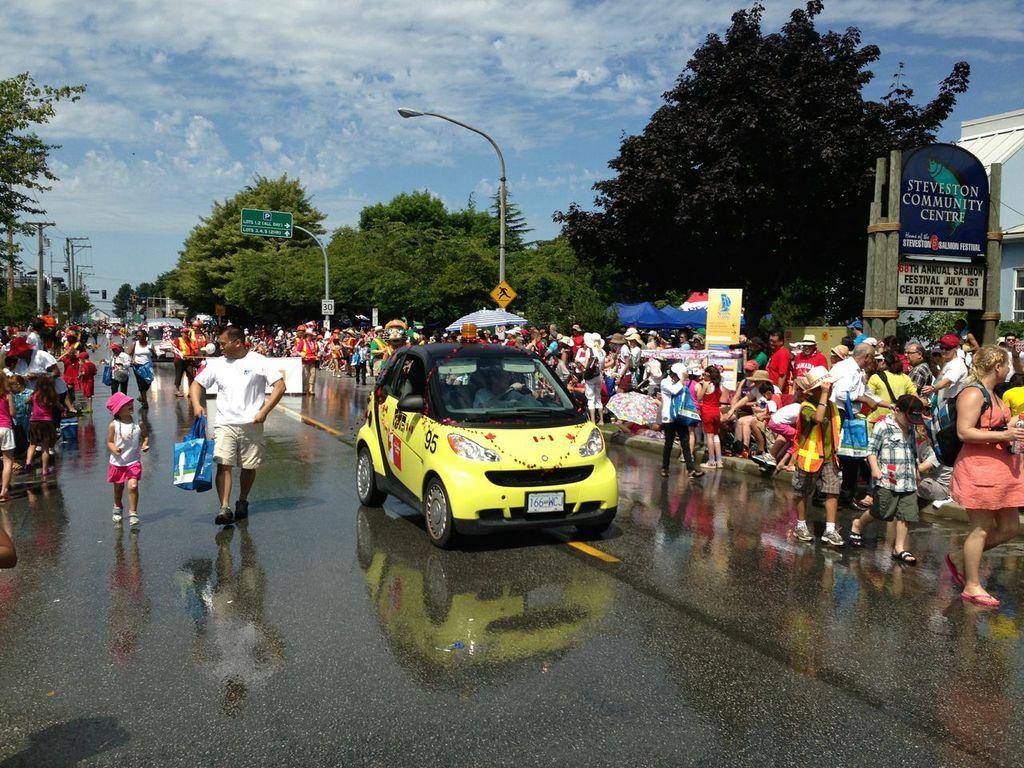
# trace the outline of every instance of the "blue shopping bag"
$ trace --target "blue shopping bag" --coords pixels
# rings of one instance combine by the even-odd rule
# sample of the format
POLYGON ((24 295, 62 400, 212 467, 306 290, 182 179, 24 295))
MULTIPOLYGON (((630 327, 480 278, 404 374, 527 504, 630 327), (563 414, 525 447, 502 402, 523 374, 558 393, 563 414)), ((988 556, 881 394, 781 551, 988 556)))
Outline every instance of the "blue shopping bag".
POLYGON ((867 417, 854 410, 854 405, 848 392, 846 398, 846 409, 841 418, 841 435, 838 456, 857 459, 866 457, 870 454, 867 417))
POLYGON ((110 365, 105 365, 103 369, 102 377, 102 381, 103 385, 107 386, 111 386, 112 380, 112 374, 110 365))
POLYGON ((134 371, 139 378, 147 384, 152 384, 154 377, 153 367, 151 362, 146 362, 146 363, 134 366, 134 371))
POLYGON ((692 425, 701 424, 700 414, 689 387, 684 385, 681 391, 672 398, 670 410, 670 414, 674 422, 682 424, 692 425))
POLYGON ((173 480, 174 485, 184 490, 191 490, 201 492, 209 490, 213 482, 213 464, 214 440, 206 438, 206 428, 207 422, 205 416, 197 417, 189 434, 183 441, 175 444, 174 455, 173 480))

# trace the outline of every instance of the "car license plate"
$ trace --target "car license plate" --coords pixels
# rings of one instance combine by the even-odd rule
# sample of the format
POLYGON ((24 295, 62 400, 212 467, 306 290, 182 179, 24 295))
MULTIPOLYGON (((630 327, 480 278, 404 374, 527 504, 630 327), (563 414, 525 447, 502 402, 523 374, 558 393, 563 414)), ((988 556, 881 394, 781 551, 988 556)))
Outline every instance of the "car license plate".
POLYGON ((530 514, 559 512, 563 512, 565 508, 565 491, 559 491, 557 492, 539 492, 526 494, 526 513, 530 514))

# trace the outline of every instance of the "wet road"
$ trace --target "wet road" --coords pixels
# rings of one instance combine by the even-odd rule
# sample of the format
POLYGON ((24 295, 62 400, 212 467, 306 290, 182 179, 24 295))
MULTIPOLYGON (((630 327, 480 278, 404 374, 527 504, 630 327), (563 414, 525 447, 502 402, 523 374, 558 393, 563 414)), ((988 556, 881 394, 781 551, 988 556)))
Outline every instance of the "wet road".
MULTIPOLYGON (((256 483, 249 521, 229 530, 213 526, 214 495, 187 493, 170 486, 171 444, 192 422, 185 404, 170 397, 169 370, 162 368, 151 419, 156 439, 144 465, 140 532, 117 531, 110 522, 102 411, 83 423, 78 450, 67 453, 57 482, 6 505, 22 561, 0 576, 0 766, 93 765, 800 765, 1020 765, 1024 747, 1020 545, 1000 547, 989 557, 988 583, 1005 602, 997 613, 962 605, 941 566, 941 555, 963 537, 960 528, 922 525, 911 536, 922 566, 905 568, 890 561, 885 544, 838 554, 790 542, 791 502, 783 486, 722 472, 689 486, 659 477, 653 456, 616 450, 622 498, 616 526, 588 549, 569 546, 570 532, 470 540, 458 551, 433 549, 411 509, 393 501, 381 509, 360 509, 355 498, 353 449, 336 437, 278 412, 267 423, 269 458, 256 483)), ((365 395, 345 381, 326 383, 313 402, 287 396, 283 404, 347 437, 358 424, 365 395)))

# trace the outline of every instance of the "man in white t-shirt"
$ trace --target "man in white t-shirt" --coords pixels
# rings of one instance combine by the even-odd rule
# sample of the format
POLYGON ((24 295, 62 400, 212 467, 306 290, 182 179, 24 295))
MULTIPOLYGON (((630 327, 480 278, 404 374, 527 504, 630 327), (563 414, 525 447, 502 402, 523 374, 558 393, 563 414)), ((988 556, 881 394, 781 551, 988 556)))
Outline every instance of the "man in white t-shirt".
POLYGON ((279 402, 285 391, 285 384, 282 373, 271 360, 247 349, 243 329, 229 325, 218 337, 223 356, 208 358, 205 366, 197 375, 190 388, 190 397, 196 416, 207 415, 203 402, 206 389, 215 383, 217 387, 217 419, 214 433, 215 445, 214 456, 217 466, 216 484, 220 502, 220 511, 215 520, 216 525, 229 525, 248 516, 248 497, 263 455, 263 425, 269 413, 279 402), (233 514, 230 505, 232 482, 232 469, 235 465, 240 467, 240 494, 233 514), (274 385, 270 396, 265 395, 268 383, 274 385))
POLYGON ((941 351, 943 365, 937 381, 931 386, 926 386, 920 390, 920 394, 926 396, 937 393, 939 405, 948 400, 956 397, 965 384, 968 376, 968 369, 963 359, 959 356, 960 340, 956 334, 947 334, 940 339, 939 344, 941 351))

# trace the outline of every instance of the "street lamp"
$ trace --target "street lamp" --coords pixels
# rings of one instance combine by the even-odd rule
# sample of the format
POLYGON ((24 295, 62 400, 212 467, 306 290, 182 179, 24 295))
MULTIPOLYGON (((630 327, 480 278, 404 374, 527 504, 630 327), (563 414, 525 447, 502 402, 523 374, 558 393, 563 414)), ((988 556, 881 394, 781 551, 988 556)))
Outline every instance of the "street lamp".
MULTIPOLYGON (((330 299, 330 291, 329 264, 327 251, 322 241, 312 232, 300 226, 293 224, 293 229, 303 232, 313 239, 320 248, 322 252, 324 260, 325 278, 324 298, 325 302, 330 299)), ((325 314, 324 317, 324 327, 325 331, 330 329, 330 316, 325 314)))
POLYGON ((441 114, 411 109, 402 107, 398 109, 399 116, 406 119, 423 116, 432 116, 450 122, 475 133, 486 139, 497 153, 501 166, 499 205, 500 230, 499 235, 499 281, 503 282, 505 277, 506 233, 506 173, 504 157, 496 142, 485 132, 455 119, 441 114))

